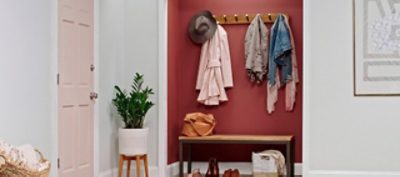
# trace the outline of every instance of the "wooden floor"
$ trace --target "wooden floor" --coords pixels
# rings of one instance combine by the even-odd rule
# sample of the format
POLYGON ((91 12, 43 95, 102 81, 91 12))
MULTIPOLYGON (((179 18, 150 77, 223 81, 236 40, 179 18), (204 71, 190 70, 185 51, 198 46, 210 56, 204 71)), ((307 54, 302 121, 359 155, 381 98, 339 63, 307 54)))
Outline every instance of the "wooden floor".
MULTIPOLYGON (((241 177, 254 177, 251 175, 241 175, 241 177)), ((294 177, 303 177, 301 175, 297 176, 297 175, 294 177)), ((285 177, 284 175, 283 177, 285 177)))
MULTIPOLYGON (((251 175, 242 175, 239 177, 254 177, 251 175)), ((301 175, 297 175, 294 177, 303 177, 301 175)), ((174 177, 176 177, 180 176, 178 175, 176 176, 174 177)), ((204 177, 204 175, 202 176, 204 177)), ((283 177, 285 177, 284 175, 283 177)), ((185 174, 185 176, 186 176, 186 175, 185 174)))

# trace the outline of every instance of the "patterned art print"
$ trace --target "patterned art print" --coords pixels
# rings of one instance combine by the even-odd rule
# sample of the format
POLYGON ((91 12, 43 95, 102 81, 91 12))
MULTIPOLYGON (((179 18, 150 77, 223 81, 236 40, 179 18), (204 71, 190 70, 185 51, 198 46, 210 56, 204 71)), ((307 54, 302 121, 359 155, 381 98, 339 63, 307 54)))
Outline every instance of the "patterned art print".
POLYGON ((400 95, 400 0, 354 0, 354 46, 355 50, 354 57, 354 95, 369 95, 373 96, 386 95, 400 95))

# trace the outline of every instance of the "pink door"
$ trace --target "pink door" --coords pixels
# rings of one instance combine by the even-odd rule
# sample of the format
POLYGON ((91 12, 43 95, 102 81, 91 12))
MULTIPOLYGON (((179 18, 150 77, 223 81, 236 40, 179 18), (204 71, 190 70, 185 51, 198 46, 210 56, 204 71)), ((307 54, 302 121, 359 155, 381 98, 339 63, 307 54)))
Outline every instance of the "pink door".
POLYGON ((90 94, 93 90, 93 64, 94 54, 93 9, 93 0, 59 0, 59 32, 58 41, 59 63, 58 96, 59 100, 58 109, 58 140, 59 160, 58 169, 59 177, 93 177, 93 107, 94 101, 90 98, 90 94))

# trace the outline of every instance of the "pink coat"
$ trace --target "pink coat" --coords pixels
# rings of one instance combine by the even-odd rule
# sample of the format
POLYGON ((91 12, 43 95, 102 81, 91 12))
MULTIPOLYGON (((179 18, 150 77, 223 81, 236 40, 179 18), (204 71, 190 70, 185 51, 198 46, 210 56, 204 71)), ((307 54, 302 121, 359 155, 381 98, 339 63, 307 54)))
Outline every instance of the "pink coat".
POLYGON ((197 101, 205 105, 219 105, 219 103, 225 101, 229 101, 225 91, 225 88, 233 87, 233 81, 231 64, 231 60, 228 41, 227 32, 219 25, 213 37, 202 45, 198 74, 197 78, 196 89, 200 91, 197 101))

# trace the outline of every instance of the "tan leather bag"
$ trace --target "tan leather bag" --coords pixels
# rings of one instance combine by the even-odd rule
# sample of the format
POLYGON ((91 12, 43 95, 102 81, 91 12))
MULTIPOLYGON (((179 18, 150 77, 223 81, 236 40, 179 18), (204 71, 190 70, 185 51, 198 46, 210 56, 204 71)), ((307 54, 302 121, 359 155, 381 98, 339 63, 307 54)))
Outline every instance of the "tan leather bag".
POLYGON ((190 113, 186 115, 184 119, 184 123, 183 127, 182 134, 190 137, 203 136, 207 136, 212 135, 214 129, 216 125, 215 117, 211 114, 206 114, 198 112, 194 112, 196 113, 190 113))

